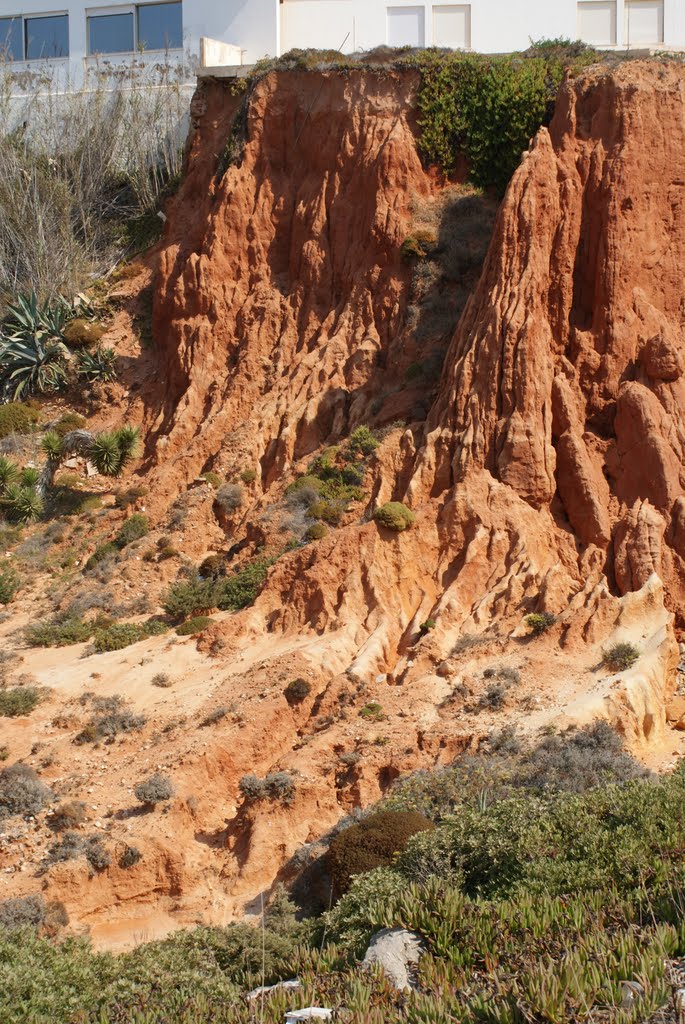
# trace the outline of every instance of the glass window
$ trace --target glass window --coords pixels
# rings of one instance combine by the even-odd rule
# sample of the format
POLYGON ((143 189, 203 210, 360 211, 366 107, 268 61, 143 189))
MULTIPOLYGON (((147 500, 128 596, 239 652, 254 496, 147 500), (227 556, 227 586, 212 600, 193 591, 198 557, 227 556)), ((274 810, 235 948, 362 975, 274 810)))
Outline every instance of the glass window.
POLYGON ((26 46, 26 59, 34 59, 64 57, 69 56, 68 28, 68 15, 63 15, 54 16, 32 17, 25 19, 26 46))
POLYGON ((138 48, 145 50, 156 50, 182 48, 183 44, 182 17, 182 6, 180 2, 164 3, 144 5, 137 7, 138 23, 138 48))
POLYGON ((129 53, 135 51, 133 13, 123 13, 88 17, 88 53, 93 54, 104 54, 129 53))
POLYGON ((0 60, 23 60, 22 32, 22 22, 21 18, 0 18, 0 60))

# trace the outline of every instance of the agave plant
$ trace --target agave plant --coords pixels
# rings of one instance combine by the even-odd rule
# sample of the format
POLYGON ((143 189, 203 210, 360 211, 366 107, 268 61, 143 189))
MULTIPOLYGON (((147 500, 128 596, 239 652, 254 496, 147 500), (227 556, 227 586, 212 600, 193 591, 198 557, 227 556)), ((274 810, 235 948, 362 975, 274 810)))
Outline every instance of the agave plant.
POLYGON ((16 481, 19 475, 19 468, 15 463, 3 456, 0 456, 0 495, 4 494, 8 486, 16 481))
POLYGON ((62 339, 64 326, 74 313, 67 301, 61 298, 54 302, 47 301, 40 306, 35 291, 25 295, 19 295, 13 304, 8 305, 3 324, 3 335, 25 340, 40 336, 50 339, 62 339))
POLYGON ((45 393, 56 391, 65 384, 67 377, 66 365, 70 357, 69 351, 62 341, 49 340, 43 335, 37 335, 22 340, 21 336, 0 337, 0 383, 4 398, 15 401, 20 400, 33 392, 45 393))
POLYGON ((116 355, 114 349, 98 345, 94 353, 84 351, 79 354, 77 370, 78 374, 90 383, 98 382, 110 382, 117 378, 116 363, 116 355))

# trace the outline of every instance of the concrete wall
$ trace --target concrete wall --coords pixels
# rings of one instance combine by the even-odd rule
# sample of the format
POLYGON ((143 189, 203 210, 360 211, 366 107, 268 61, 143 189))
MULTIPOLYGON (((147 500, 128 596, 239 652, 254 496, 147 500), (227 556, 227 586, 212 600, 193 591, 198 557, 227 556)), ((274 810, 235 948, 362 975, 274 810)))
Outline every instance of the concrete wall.
MULTIPOLYGON (((184 50, 94 59, 86 56, 86 7, 116 6, 112 0, 32 0, 0 0, 0 17, 21 14, 69 13, 70 59, 51 62, 51 74, 71 86, 79 85, 94 67, 104 65, 115 71, 133 61, 136 65, 149 66, 171 59, 190 66, 199 62, 201 36, 238 48, 244 64, 251 64, 265 56, 276 56, 293 47, 339 49, 347 53, 388 44, 443 45, 485 52, 509 52, 527 47, 531 40, 562 37, 577 39, 582 25, 603 25, 601 5, 614 4, 611 15, 615 38, 607 41, 616 47, 655 45, 642 39, 630 39, 629 30, 649 23, 649 5, 661 0, 595 0, 581 10, 576 0, 427 0, 278 0, 183 0, 184 50)), ((685 49, 685 0, 663 0, 664 49, 685 49)), ((29 72, 42 71, 34 61, 24 66, 29 72)), ((22 70, 22 65, 11 64, 12 71, 22 70)))

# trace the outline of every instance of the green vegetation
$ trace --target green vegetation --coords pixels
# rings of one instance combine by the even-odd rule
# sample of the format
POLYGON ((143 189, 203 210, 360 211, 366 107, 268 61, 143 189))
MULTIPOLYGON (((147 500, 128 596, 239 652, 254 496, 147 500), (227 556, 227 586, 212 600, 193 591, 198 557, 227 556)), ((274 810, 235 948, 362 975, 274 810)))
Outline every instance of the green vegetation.
POLYGON ((87 622, 75 617, 66 617, 53 622, 40 622, 27 626, 24 632, 24 640, 31 647, 56 647, 67 646, 83 642, 90 638, 97 626, 97 621, 87 622))
POLYGON ((613 645, 602 654, 602 665, 606 668, 615 673, 624 671, 631 667, 637 661, 640 656, 640 650, 634 645, 628 642, 620 642, 613 645))
POLYGON ((119 650, 153 636, 161 635, 168 630, 168 626, 163 622, 157 619, 150 619, 142 623, 116 623, 96 630, 93 637, 93 645, 96 652, 101 653, 119 650))
POLYGON ((31 433, 35 430, 40 418, 40 411, 30 403, 9 402, 0 406, 0 440, 12 434, 26 435, 31 433))
POLYGON ((93 713, 87 725, 75 738, 76 743, 81 744, 89 742, 95 743, 101 740, 108 740, 123 732, 127 733, 141 730, 147 721, 143 714, 136 714, 126 707, 123 698, 118 695, 104 698, 95 698, 92 703, 93 713))
POLYGON ((37 706, 41 698, 41 693, 38 688, 29 686, 20 686, 12 688, 0 690, 0 717, 15 717, 27 715, 37 706))
POLYGON ((77 359, 77 375, 90 384, 111 382, 117 378, 115 349, 98 344, 94 352, 85 351, 79 352, 77 359))
POLYGON ((305 532, 304 537, 306 541, 310 542, 322 539, 328 534, 328 530, 326 526, 323 522, 315 522, 309 526, 305 532))
POLYGON ((0 605, 5 605, 10 603, 14 598, 20 587, 20 581, 17 572, 10 566, 0 568, 0 605))
POLYGON ((326 864, 331 877, 334 893, 339 897, 349 889, 353 876, 368 872, 376 868, 390 865, 398 853, 404 850, 411 836, 426 830, 434 830, 435 824, 416 811, 403 811, 381 810, 342 830, 333 839, 326 854, 326 864))
POLYGON ((395 532, 402 532, 413 525, 416 517, 412 511, 400 502, 391 501, 386 503, 375 511, 374 518, 378 523, 386 528, 395 532))
POLYGON ((300 704, 310 695, 312 688, 311 684, 306 680, 301 678, 297 678, 288 683, 284 691, 284 695, 288 704, 292 706, 300 704))
POLYGON ((534 613, 525 616, 524 622, 532 636, 539 636, 548 630, 556 621, 556 616, 548 612, 534 613))
POLYGON ((212 624, 213 620, 211 617, 202 615, 195 616, 185 621, 177 627, 175 631, 178 636, 185 636, 196 635, 202 632, 212 624))

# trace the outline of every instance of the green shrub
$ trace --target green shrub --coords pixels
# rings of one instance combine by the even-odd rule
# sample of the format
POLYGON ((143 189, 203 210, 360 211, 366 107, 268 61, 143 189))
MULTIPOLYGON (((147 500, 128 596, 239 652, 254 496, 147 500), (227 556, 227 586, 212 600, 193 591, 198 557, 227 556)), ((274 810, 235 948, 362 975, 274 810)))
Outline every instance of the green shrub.
POLYGON ((85 563, 84 570, 89 571, 95 568, 101 563, 110 559, 114 558, 118 555, 119 551, 118 547, 112 542, 107 542, 98 546, 85 563))
POLYGON ((102 338, 105 332, 104 328, 99 324, 81 317, 77 317, 69 322, 64 329, 63 334, 66 341, 73 348, 85 348, 98 345, 102 338))
POLYGON ((637 661, 640 656, 640 650, 633 644, 625 642, 615 644, 602 653, 602 665, 613 673, 623 672, 629 668, 637 661))
POLYGON ((222 592, 216 579, 197 576, 186 580, 179 580, 172 584, 162 599, 162 606, 167 614, 176 619, 196 616, 218 606, 222 592))
POLYGON ((146 536, 149 532, 149 523, 147 517, 140 513, 133 513, 124 523, 118 532, 113 542, 116 547, 121 550, 129 544, 146 536))
POLYGON ((322 520, 332 526, 338 526, 342 520, 345 510, 345 504, 331 501, 317 500, 309 507, 307 515, 312 518, 322 520))
POLYGON ((354 455, 361 455, 366 457, 374 452, 379 445, 379 441, 373 432, 366 426, 362 425, 354 430, 349 439, 348 444, 350 452, 354 455))
POLYGON ((556 617, 552 614, 548 612, 534 613, 525 616, 524 622, 528 628, 529 632, 532 636, 538 636, 545 632, 556 622, 556 617))
POLYGON ((0 605, 9 604, 14 598, 20 587, 19 577, 15 570, 10 566, 0 568, 0 605))
POLYGON ((172 798, 174 792, 172 784, 170 779, 158 773, 156 773, 137 785, 134 790, 137 801, 147 805, 153 806, 160 802, 166 802, 172 798))
POLYGON ((43 622, 35 623, 27 627, 24 632, 24 640, 31 647, 56 647, 67 646, 83 642, 90 638, 95 628, 95 623, 84 621, 74 617, 67 617, 56 622, 43 622))
POLYGON ((262 558, 254 561, 227 578, 221 584, 220 595, 217 605, 218 609, 236 611, 247 607, 254 602, 267 578, 269 568, 275 560, 262 558))
POLYGON ((257 476, 256 470, 252 469, 246 469, 241 472, 240 477, 241 481, 246 485, 250 485, 256 480, 257 476))
POLYGON ((309 526, 304 535, 304 539, 309 542, 321 539, 328 534, 328 530, 325 524, 320 521, 309 526))
POLYGON ((199 634, 211 625, 214 620, 208 616, 196 616, 187 620, 180 625, 176 627, 176 634, 179 636, 187 636, 199 634))
POLYGON ((87 422, 84 417, 74 412, 70 412, 62 415, 58 421, 50 429, 62 439, 65 435, 76 430, 80 430, 86 427, 87 422))
POLYGON ((153 636, 162 634, 167 631, 168 627, 158 620, 151 619, 143 623, 115 623, 105 628, 97 629, 93 638, 94 649, 98 653, 104 653, 119 650, 153 636))
POLYGON ((202 478, 216 490, 220 488, 222 484, 222 477, 218 474, 212 471, 208 471, 202 474, 202 478))
POLYGON ((338 833, 332 840, 325 857, 335 893, 339 896, 348 890, 353 876, 365 873, 376 868, 390 865, 398 852, 404 850, 411 836, 423 831, 433 830, 435 826, 430 820, 415 812, 387 811, 378 811, 338 833))
POLYGON ((284 691, 284 695, 289 705, 297 705, 303 702, 309 695, 312 689, 311 685, 308 681, 301 678, 298 678, 289 682, 284 691))
POLYGON ((434 629, 436 625, 436 621, 432 618, 428 618, 426 621, 420 624, 419 629, 421 636, 427 635, 430 631, 434 629))
POLYGON ((11 402, 0 405, 0 440, 14 433, 24 435, 32 433, 40 419, 40 411, 30 403, 11 402))
POLYGON ((0 690, 0 717, 18 717, 30 714, 41 700, 41 693, 38 688, 27 686, 0 690))
POLYGON ((360 716, 366 720, 379 721, 383 721, 385 718, 382 705, 377 702, 370 702, 363 707, 360 711, 360 716))
POLYGON ((396 532, 401 532, 411 527, 415 521, 415 514, 402 503, 398 502, 388 502, 376 510, 374 514, 375 520, 386 528, 396 532))

